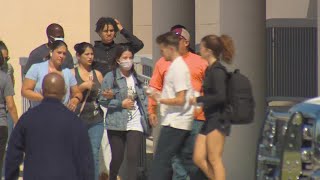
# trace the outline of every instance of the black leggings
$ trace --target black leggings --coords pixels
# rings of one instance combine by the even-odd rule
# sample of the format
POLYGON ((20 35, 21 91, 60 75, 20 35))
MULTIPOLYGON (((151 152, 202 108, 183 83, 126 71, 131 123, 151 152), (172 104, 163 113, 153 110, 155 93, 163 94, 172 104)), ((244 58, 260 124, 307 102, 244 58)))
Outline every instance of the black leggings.
POLYGON ((0 126, 0 180, 2 176, 2 167, 4 159, 4 156, 6 148, 7 141, 8 135, 8 128, 5 126, 0 126))
POLYGON ((110 166, 109 180, 116 180, 119 172, 120 167, 123 161, 125 149, 126 144, 127 146, 127 174, 128 180, 135 180, 137 179, 137 175, 138 169, 137 170, 139 160, 141 152, 140 154, 143 133, 138 131, 118 131, 108 130, 108 137, 111 149, 112 157, 111 161, 110 166))

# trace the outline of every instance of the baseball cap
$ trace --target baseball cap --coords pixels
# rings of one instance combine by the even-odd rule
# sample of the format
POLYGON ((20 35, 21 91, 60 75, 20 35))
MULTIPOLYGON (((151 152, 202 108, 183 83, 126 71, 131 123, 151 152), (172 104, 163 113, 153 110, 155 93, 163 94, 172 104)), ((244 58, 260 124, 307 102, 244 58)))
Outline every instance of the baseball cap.
POLYGON ((178 35, 182 37, 188 41, 190 41, 190 35, 188 31, 186 29, 182 28, 177 28, 171 31, 178 35))

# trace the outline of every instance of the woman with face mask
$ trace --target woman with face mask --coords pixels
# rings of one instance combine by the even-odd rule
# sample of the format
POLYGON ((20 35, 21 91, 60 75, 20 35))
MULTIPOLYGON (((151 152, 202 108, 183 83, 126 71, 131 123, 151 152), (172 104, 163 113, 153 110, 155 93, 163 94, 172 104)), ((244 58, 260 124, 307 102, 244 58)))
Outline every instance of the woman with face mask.
POLYGON ((147 99, 142 86, 142 82, 139 81, 133 66, 133 52, 128 46, 119 46, 116 50, 116 57, 113 63, 114 69, 105 75, 102 85, 102 91, 111 89, 111 90, 114 95, 113 98, 107 98, 103 96, 100 96, 100 104, 109 109, 106 116, 106 124, 112 157, 110 165, 110 171, 109 176, 110 180, 116 180, 124 155, 126 145, 127 147, 127 168, 128 172, 126 173, 129 180, 137 180, 137 171, 138 161, 140 158, 140 149, 142 141, 142 137, 149 134, 149 129, 147 115, 147 99))
POLYGON ((32 65, 28 71, 23 82, 22 88, 21 92, 23 96, 31 101, 31 107, 38 105, 43 98, 41 91, 43 78, 49 73, 57 73, 63 76, 65 81, 66 87, 66 94, 64 98, 62 103, 66 105, 71 111, 75 111, 78 104, 82 99, 82 94, 77 86, 77 82, 70 69, 62 69, 62 65, 66 57, 67 51, 67 46, 65 42, 59 40, 53 42, 50 47, 50 57, 49 61, 44 62, 32 65))
POLYGON ((92 64, 94 56, 93 53, 93 46, 89 43, 83 42, 75 45, 74 47, 78 61, 79 66, 71 70, 77 81, 79 88, 83 95, 83 102, 79 103, 75 111, 83 121, 87 124, 88 128, 88 134, 90 139, 94 161, 95 169, 95 180, 98 180, 99 168, 99 153, 101 142, 102 137, 104 129, 103 120, 103 114, 101 109, 98 103, 98 98, 101 85, 103 78, 102 74, 98 71, 92 68, 92 64))

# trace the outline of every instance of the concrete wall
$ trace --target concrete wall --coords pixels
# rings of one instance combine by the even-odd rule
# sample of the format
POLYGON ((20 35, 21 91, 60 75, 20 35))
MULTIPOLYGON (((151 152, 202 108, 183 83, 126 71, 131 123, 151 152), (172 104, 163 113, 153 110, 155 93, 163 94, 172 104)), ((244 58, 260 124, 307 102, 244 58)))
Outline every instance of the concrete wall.
POLYGON ((144 54, 150 56, 152 55, 153 40, 152 37, 152 0, 134 0, 133 3, 133 33, 138 37, 144 42, 144 47, 140 52, 139 50, 139 54, 144 54))
POLYGON ((152 30, 153 50, 153 59, 156 60, 160 57, 159 49, 155 42, 156 37, 159 35, 169 31, 172 26, 176 24, 180 24, 185 26, 188 29, 191 36, 191 40, 190 43, 191 47, 194 47, 195 41, 195 0, 174 0, 176 1, 168 0, 163 0, 159 1, 157 0, 152 1, 152 30))
POLYGON ((267 0, 266 3, 266 7, 267 11, 266 12, 266 17, 267 19, 274 18, 316 18, 317 16, 317 8, 316 4, 317 0, 267 0))
POLYGON ((19 57, 27 57, 32 50, 42 44, 47 42, 47 38, 45 32, 47 26, 51 23, 59 23, 64 27, 65 33, 65 39, 72 54, 74 54, 73 48, 74 44, 80 41, 90 41, 90 33, 89 28, 90 24, 89 7, 89 1, 85 0, 70 0, 66 1, 62 0, 57 0, 53 3, 49 3, 46 1, 39 1, 35 0, 29 1, 12 0, 8 1, 2 1, 0 2, 2 18, 1 23, 0 37, 8 46, 11 59, 10 62, 14 65, 16 82, 15 91, 16 92, 15 99, 20 116, 22 104, 20 92, 21 88, 21 72, 19 64, 19 57))
POLYGON ((261 126, 265 115, 265 99, 266 77, 266 70, 265 66, 266 62, 266 43, 265 22, 266 18, 265 13, 265 0, 250 0, 240 3, 236 0, 220 0, 220 25, 221 34, 227 34, 231 36, 235 42, 236 54, 234 61, 234 66, 240 69, 243 74, 247 75, 251 82, 252 83, 254 96, 256 103, 255 120, 253 124, 245 125, 233 126, 231 136, 226 139, 226 143, 224 156, 224 160, 226 164, 227 175, 227 179, 246 180, 254 180, 255 169, 256 149, 261 126))

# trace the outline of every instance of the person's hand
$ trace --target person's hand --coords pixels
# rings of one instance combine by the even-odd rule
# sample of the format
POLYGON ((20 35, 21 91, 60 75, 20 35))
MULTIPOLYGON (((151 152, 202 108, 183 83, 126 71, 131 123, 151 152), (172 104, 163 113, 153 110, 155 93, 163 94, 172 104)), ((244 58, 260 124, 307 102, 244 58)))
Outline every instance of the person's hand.
POLYGON ((190 105, 194 105, 197 104, 196 99, 196 97, 190 97, 189 101, 190 105))
POLYGON ((74 112, 79 102, 80 101, 76 98, 72 98, 72 100, 71 98, 67 106, 69 110, 74 112))
POLYGON ((158 103, 159 103, 160 99, 160 95, 161 96, 159 92, 157 92, 159 91, 148 94, 148 97, 152 98, 152 99, 158 103))
POLYGON ((158 118, 156 114, 149 114, 149 122, 152 127, 153 127, 157 126, 158 122, 158 118))
POLYGON ((107 89, 102 92, 102 96, 108 99, 113 99, 114 98, 114 94, 112 90, 111 89, 107 89))
POLYGON ((129 109, 130 110, 134 108, 134 101, 133 101, 130 99, 126 99, 122 101, 122 107, 126 109, 129 109))
POLYGON ((115 19, 114 19, 116 23, 119 30, 120 32, 123 28, 123 27, 119 20, 115 19))

